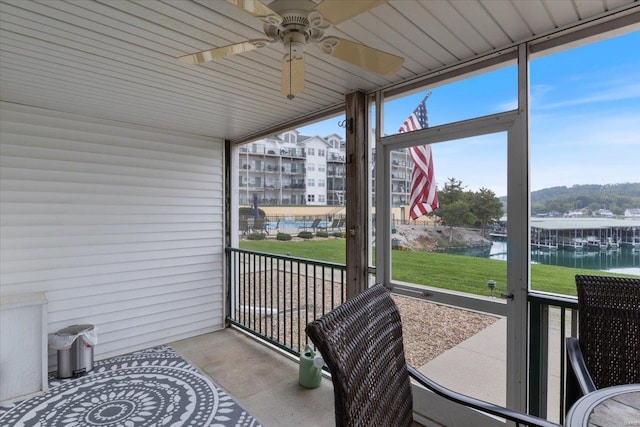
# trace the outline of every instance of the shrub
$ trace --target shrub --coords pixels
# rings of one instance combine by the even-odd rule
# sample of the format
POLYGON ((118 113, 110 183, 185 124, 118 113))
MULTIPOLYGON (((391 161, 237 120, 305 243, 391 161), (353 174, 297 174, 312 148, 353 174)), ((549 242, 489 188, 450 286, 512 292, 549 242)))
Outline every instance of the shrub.
POLYGON ((326 238, 329 237, 329 233, 326 231, 319 231, 316 233, 316 237, 326 238))
POLYGON ((337 231, 332 233, 332 236, 339 238, 343 238, 345 237, 345 233, 341 231, 337 231))
POLYGON ((302 231, 298 233, 298 237, 301 238, 305 239, 309 239, 313 238, 313 233, 309 231, 302 231))
MULTIPOLYGON (((239 215, 242 217, 248 217, 253 216, 251 207, 240 207, 239 210, 239 215)), ((265 215, 265 211, 260 208, 258 208, 258 212, 260 217, 264 217, 265 215)))
POLYGON ((292 238, 291 234, 278 232, 276 238, 277 240, 282 241, 290 241, 292 238))
POLYGON ((263 240, 266 238, 266 234, 262 233, 252 233, 246 236, 247 240, 263 240))

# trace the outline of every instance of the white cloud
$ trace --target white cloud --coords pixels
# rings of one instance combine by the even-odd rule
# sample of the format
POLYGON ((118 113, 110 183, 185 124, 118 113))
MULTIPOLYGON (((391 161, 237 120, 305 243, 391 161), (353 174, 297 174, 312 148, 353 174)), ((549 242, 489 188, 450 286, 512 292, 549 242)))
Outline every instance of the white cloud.
POLYGON ((579 114, 563 114, 553 115, 547 114, 532 119, 531 142, 531 164, 532 190, 561 185, 571 186, 577 184, 606 184, 626 182, 640 182, 640 108, 627 110, 602 110, 579 114))
POLYGON ((514 110, 518 108, 518 100, 516 97, 515 99, 509 100, 498 104, 495 110, 496 112, 500 112, 514 110))
POLYGON ((599 147, 606 146, 610 148, 614 145, 619 146, 624 146, 628 149, 640 149, 640 110, 601 110, 578 114, 565 113, 556 115, 548 114, 532 116, 531 125, 531 135, 532 142, 538 144, 568 147, 575 146, 583 147, 588 146, 599 147))
POLYGON ((547 110, 570 107, 581 105, 618 101, 640 98, 640 83, 626 83, 624 84, 617 84, 612 87, 605 88, 601 91, 596 93, 592 93, 585 96, 579 97, 558 102, 546 103, 536 103, 535 108, 543 110, 547 110))

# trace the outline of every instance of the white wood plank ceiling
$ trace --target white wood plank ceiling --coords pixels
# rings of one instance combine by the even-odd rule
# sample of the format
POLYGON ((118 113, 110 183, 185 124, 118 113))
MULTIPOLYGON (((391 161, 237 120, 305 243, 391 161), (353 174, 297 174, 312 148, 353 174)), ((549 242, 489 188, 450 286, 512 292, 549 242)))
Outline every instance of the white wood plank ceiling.
POLYGON ((598 17, 637 13, 639 2, 631 0, 392 0, 330 29, 329 33, 399 55, 406 59, 401 71, 389 77, 382 77, 321 53, 319 49, 308 48, 306 57, 306 89, 291 102, 280 94, 282 47, 278 44, 200 65, 184 65, 175 58, 182 55, 264 36, 260 21, 223 0, 0 0, 0 100, 164 129, 235 140, 258 131, 341 104, 345 93, 355 90, 372 91, 488 54, 527 40, 598 17))

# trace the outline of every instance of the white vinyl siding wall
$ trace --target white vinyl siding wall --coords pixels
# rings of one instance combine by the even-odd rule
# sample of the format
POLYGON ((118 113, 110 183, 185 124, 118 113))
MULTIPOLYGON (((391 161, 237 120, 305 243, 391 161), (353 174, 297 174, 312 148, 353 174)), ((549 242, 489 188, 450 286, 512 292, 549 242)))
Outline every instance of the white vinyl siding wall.
MULTIPOLYGON (((45 292, 48 300, 48 334, 73 324, 88 323, 97 325, 99 342, 95 350, 96 360, 220 329, 224 325, 223 164, 223 140, 175 133, 71 115, 2 102, 0 106, 1 174, 1 262, 0 291, 2 295, 45 292)), ((55 351, 49 350, 49 368, 55 368, 55 351)))

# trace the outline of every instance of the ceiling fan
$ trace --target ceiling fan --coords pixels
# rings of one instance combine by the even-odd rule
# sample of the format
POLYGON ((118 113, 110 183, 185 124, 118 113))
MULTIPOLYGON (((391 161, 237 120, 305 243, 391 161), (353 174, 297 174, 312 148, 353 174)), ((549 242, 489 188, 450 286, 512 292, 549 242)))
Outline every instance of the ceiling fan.
POLYGON ((383 75, 390 75, 400 70, 404 62, 404 58, 361 44, 337 37, 324 34, 327 29, 351 18, 387 1, 388 0, 361 0, 355 1, 333 0, 324 0, 319 3, 309 0, 275 0, 267 6, 259 0, 226 0, 227 2, 252 15, 264 23, 264 32, 267 38, 250 40, 186 55, 179 58, 182 62, 189 64, 198 64, 264 47, 272 43, 279 43, 283 45, 284 53, 282 68, 282 94, 291 99, 304 90, 305 58, 304 54, 308 45, 316 45, 324 53, 370 71, 383 75))

